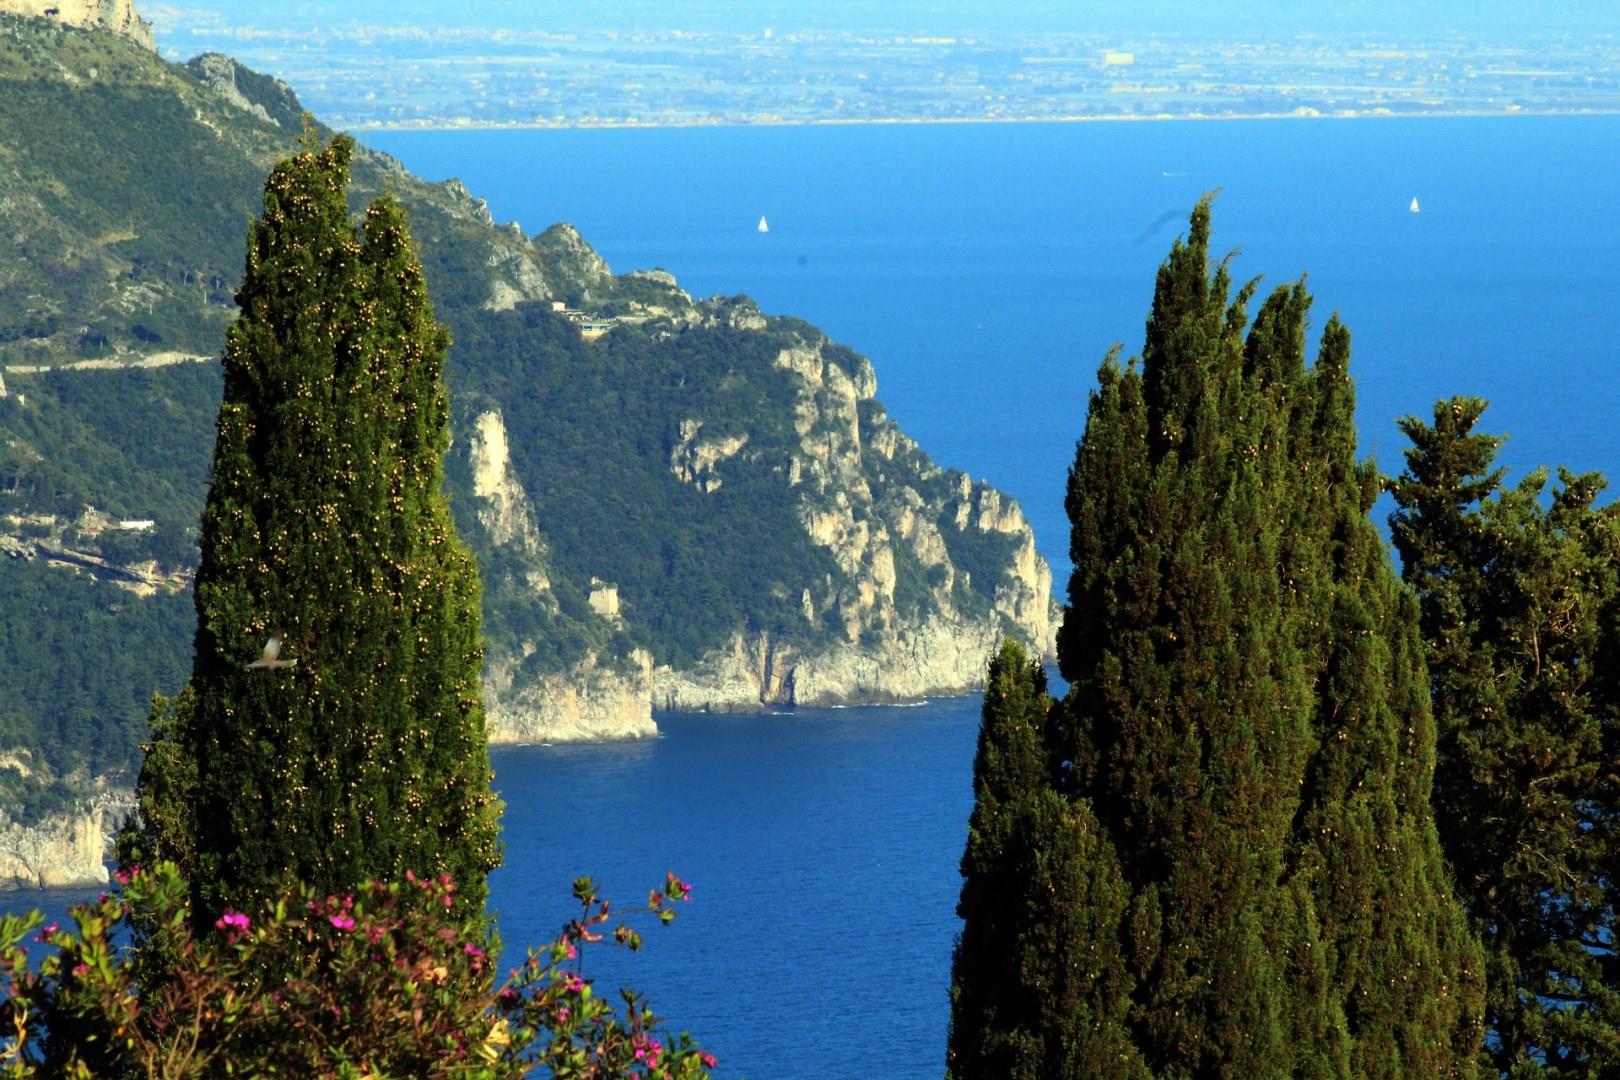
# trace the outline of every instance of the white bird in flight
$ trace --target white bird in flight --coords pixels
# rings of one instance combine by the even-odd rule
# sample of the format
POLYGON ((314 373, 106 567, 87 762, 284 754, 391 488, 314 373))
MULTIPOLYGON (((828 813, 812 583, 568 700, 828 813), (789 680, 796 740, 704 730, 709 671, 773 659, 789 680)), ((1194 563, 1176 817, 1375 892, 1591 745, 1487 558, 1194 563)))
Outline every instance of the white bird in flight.
POLYGON ((271 636, 265 645, 262 656, 257 660, 246 665, 246 669, 271 669, 290 668, 296 665, 297 659, 283 660, 279 659, 282 640, 279 636, 271 636))

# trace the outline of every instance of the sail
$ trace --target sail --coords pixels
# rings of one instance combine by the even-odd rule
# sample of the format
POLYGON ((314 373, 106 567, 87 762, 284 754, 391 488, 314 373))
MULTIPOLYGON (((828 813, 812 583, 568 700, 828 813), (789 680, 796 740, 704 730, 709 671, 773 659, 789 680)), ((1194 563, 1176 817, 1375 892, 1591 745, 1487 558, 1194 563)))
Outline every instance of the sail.
POLYGON ((1414 196, 1410 203, 1409 210, 1412 213, 1419 213, 1420 209, 1419 200, 1414 196))
POLYGON ((757 231, 761 233, 769 233, 769 227, 765 216, 762 215, 758 222, 757 231))

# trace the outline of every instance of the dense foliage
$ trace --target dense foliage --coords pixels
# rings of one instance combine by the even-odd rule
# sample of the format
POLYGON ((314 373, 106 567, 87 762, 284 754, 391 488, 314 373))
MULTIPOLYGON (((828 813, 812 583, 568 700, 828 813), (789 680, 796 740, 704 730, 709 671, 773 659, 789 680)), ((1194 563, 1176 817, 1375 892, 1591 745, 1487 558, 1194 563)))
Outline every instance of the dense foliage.
MULTIPOLYGON (((352 893, 323 896, 305 887, 250 913, 226 907, 213 919, 194 919, 187 909, 188 887, 171 864, 124 874, 120 892, 74 910, 76 931, 50 924, 35 939, 54 950, 33 970, 20 943, 42 921, 39 915, 0 917, 0 1076, 15 1080, 44 1077, 199 1079, 225 1075, 323 1078, 375 1076, 493 1080, 529 1075, 602 1080, 698 1080, 716 1061, 684 1035, 669 1038, 640 996, 625 990, 622 1015, 600 996, 583 973, 583 951, 609 933, 620 946, 639 948, 639 934, 623 921, 607 932, 608 908, 587 878, 575 883, 582 914, 497 986, 494 940, 481 918, 456 918, 456 883, 449 877, 366 884, 352 893), (153 970, 150 953, 123 949, 120 940, 157 927, 164 970, 153 970)), ((662 924, 674 920, 673 902, 690 899, 686 884, 670 874, 642 912, 662 924)))
MULTIPOLYGON (((532 304, 515 310, 457 323, 458 348, 480 357, 479 368, 458 380, 458 428, 466 429, 483 403, 501 402, 512 453, 512 468, 533 500, 561 579, 566 582, 613 581, 634 608, 629 633, 633 643, 649 648, 661 663, 688 664, 743 625, 774 631, 805 626, 796 584, 839 571, 827 551, 808 540, 782 477, 765 468, 728 470, 723 487, 707 493, 673 475, 668 463, 684 417, 703 417, 705 435, 747 432, 751 444, 778 444, 793 435, 789 374, 771 364, 784 341, 773 335, 722 329, 690 329, 663 340, 626 328, 595 344, 586 343, 569 323, 532 304)), ((564 609, 585 623, 583 604, 564 587, 556 590, 564 609)), ((580 636, 562 658, 570 661, 588 638, 580 636)))
MULTIPOLYGON (((1415 605, 1401 587, 1367 515, 1378 486, 1373 468, 1356 464, 1348 331, 1330 319, 1314 366, 1304 364, 1308 296, 1300 284, 1277 288, 1248 323, 1253 284, 1233 292, 1226 264, 1208 267, 1209 205, 1204 201, 1160 270, 1140 365, 1105 360, 1069 481, 1072 574, 1058 657, 1071 690, 1045 729, 1051 791, 1067 800, 1072 827, 1102 840, 1080 850, 1092 906, 1076 924, 1096 984, 1128 990, 1124 1046, 1106 1041, 1044 1076, 1128 1070, 1137 1054, 1157 1076, 1471 1076, 1480 1039, 1481 959, 1448 884, 1429 804, 1435 745, 1415 605)), ((995 1017, 988 1032, 962 1031, 959 1013, 956 1045, 986 1044, 995 1032, 1028 1030, 1050 1039, 1052 1020, 1039 1014, 995 1017)), ((959 1054, 959 1077, 1002 1075, 959 1054)), ((963 901, 977 887, 971 837, 963 901)), ((1048 986, 1035 968, 1030 992, 1048 986)), ((1028 904, 1018 917, 1040 926, 1028 904)))
POLYGON ((0 590, 7 616, 0 623, 0 749, 25 751, 26 769, 0 767, 0 799, 13 820, 32 821, 42 813, 67 809, 81 785, 68 783, 73 774, 131 773, 144 716, 152 693, 177 687, 186 677, 188 656, 172 644, 186 639, 194 618, 188 595, 164 592, 144 600, 111 583, 45 565, 44 559, 0 558, 0 590))
POLYGON ((265 184, 264 212, 250 232, 246 272, 224 359, 225 383, 195 591, 198 623, 190 697, 175 726, 185 759, 195 763, 196 789, 183 835, 150 837, 153 852, 188 856, 200 907, 252 903, 289 878, 327 890, 349 889, 367 877, 449 873, 462 883, 459 901, 469 913, 483 910, 486 872, 498 863, 496 801, 491 792, 480 683, 481 650, 477 568, 455 533, 442 487, 441 457, 448 443, 448 403, 441 376, 449 335, 436 321, 400 208, 389 198, 373 204, 360 227, 352 225, 345 196, 352 143, 341 137, 319 151, 311 147, 276 167, 265 184), (273 638, 283 650, 269 667, 248 666, 273 638))
POLYGON ((1440 743, 1434 802, 1440 835, 1472 922, 1485 947, 1487 1051, 1497 1072, 1517 1078, 1607 1076, 1620 1071, 1620 961, 1615 942, 1620 890, 1620 648, 1620 508, 1593 506, 1604 478, 1563 472, 1549 498, 1547 472, 1538 470, 1510 489, 1493 463, 1501 439, 1475 430, 1486 403, 1470 397, 1438 402, 1430 425, 1410 416, 1401 425, 1412 442, 1405 473, 1390 485, 1399 507, 1390 522, 1405 577, 1419 596, 1440 743))
POLYGON ((150 546, 156 536, 175 537, 150 554, 166 567, 194 566, 196 521, 208 480, 208 445, 221 394, 220 371, 215 364, 187 363, 161 369, 131 369, 49 373, 11 377, 11 395, 0 400, 0 513, 17 512, 74 520, 88 504, 116 519, 150 519, 158 524, 155 532, 129 538, 150 546))
POLYGON ((1078 1076, 1115 1080, 1147 1076, 1142 1056, 1132 1044, 1128 1026, 1133 981, 1118 947, 1126 896, 1118 865, 1088 806, 1065 799, 1054 789, 1058 766, 1049 752, 1052 703, 1039 660, 1029 658, 1019 643, 1007 641, 990 663, 974 770, 975 801, 961 867, 963 884, 958 910, 964 925, 953 959, 951 1023, 947 1049, 947 1076, 1026 1080, 1078 1076))

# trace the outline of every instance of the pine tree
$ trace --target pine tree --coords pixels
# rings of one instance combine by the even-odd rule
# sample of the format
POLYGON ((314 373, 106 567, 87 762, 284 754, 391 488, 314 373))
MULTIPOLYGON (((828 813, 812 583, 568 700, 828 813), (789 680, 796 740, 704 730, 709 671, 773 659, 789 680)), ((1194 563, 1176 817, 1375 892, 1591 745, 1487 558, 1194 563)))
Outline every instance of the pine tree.
POLYGON ((246 271, 224 357, 225 384, 196 585, 198 628, 188 708, 177 711, 173 738, 197 771, 191 829, 193 885, 201 910, 250 903, 290 878, 335 891, 406 872, 453 875, 464 911, 482 912, 488 870, 498 864, 498 805, 491 792, 480 688, 480 589, 476 566, 455 533, 441 487, 449 420, 442 372, 449 336, 435 318, 400 206, 387 196, 372 204, 356 228, 345 200, 352 140, 342 136, 280 163, 266 181, 263 214, 250 230, 246 271), (280 637, 282 667, 248 669, 272 636, 280 637))
POLYGON ((1008 640, 991 660, 974 771, 975 804, 961 867, 963 882, 958 911, 965 921, 953 961, 951 1022, 946 1069, 952 1080, 1055 1080, 1072 1076, 1113 1080, 1147 1076, 1124 1025, 1131 986, 1118 951, 1124 896, 1120 877, 1088 806, 1070 803, 1053 788, 1047 745, 1048 698, 1044 673, 1017 642, 1008 640))
POLYGON ((1487 1050, 1497 1072, 1515 1077, 1587 1077, 1620 1074, 1620 964, 1615 947, 1620 853, 1620 740, 1620 509, 1593 507, 1604 478, 1560 472, 1560 484, 1546 500, 1547 472, 1537 470, 1512 489, 1502 486, 1503 470, 1491 467, 1502 439, 1474 431, 1486 404, 1476 398, 1454 398, 1437 403, 1432 427, 1410 416, 1401 425, 1412 442, 1405 473, 1390 485, 1399 507, 1390 522, 1405 576, 1419 596, 1440 743, 1434 804, 1441 837, 1471 921, 1485 946, 1487 1050))
POLYGON ((1106 359, 1070 477, 1071 606, 1060 636, 1060 664, 1071 685, 1056 732, 1066 797, 1093 808, 1125 882, 1124 961, 1133 986, 1130 1020, 1134 1044, 1158 1076, 1440 1076, 1469 1074, 1477 1044, 1478 954, 1446 881, 1428 801, 1434 747, 1414 611, 1366 515, 1378 487, 1373 469, 1355 464, 1347 333, 1335 318, 1325 328, 1317 364, 1305 368, 1305 321, 1310 301, 1302 283, 1276 289, 1248 328, 1252 283, 1233 292, 1226 264, 1208 266, 1209 204, 1203 201, 1160 271, 1140 366, 1106 359))

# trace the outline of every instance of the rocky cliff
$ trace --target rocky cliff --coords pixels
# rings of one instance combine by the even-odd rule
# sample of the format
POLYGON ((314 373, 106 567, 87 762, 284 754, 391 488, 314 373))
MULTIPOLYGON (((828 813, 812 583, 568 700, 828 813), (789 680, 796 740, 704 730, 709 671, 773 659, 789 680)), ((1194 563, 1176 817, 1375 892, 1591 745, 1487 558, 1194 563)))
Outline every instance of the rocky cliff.
MULTIPOLYGON (((876 403, 876 376, 869 361, 822 338, 802 339, 777 353, 773 364, 792 375, 794 439, 760 462, 783 478, 806 536, 831 556, 841 574, 805 581, 799 595, 806 625, 830 621, 835 633, 806 641, 802 635, 740 630, 725 645, 685 668, 662 666, 654 674, 655 700, 660 708, 733 710, 903 701, 964 692, 981 685, 987 654, 1009 633, 1051 655, 1058 611, 1051 595, 1051 573, 1017 504, 987 485, 934 466, 876 403), (994 580, 974 582, 961 552, 989 539, 1002 555, 980 571, 994 580), (902 584, 903 566, 914 569, 908 589, 902 584)), ((676 477, 708 494, 723 484, 722 464, 750 445, 747 431, 705 438, 703 417, 683 418, 669 467, 676 477)), ((745 329, 764 330, 768 322, 734 311, 725 316, 745 329)))
POLYGON ((27 888, 84 887, 107 884, 111 841, 134 802, 129 791, 101 791, 79 809, 46 815, 42 820, 26 826, 13 822, 4 808, 0 806, 0 889, 27 888))
POLYGON ((0 0, 0 13, 48 19, 66 26, 109 30, 136 42, 148 49, 156 51, 151 24, 138 15, 131 0, 0 0))
MULTIPOLYGON (((659 733, 652 717, 651 653, 637 649, 609 664, 592 651, 563 668, 536 661, 541 647, 535 625, 519 623, 517 632, 489 634, 483 683, 489 739, 494 745, 654 737, 659 733)), ((478 412, 464 441, 475 505, 476 532, 485 545, 484 565, 490 565, 489 548, 499 552, 506 577, 496 570, 491 586, 501 590, 507 603, 532 608, 555 618, 561 607, 552 587, 548 556, 529 497, 511 471, 508 434, 499 408, 478 412)), ((608 614, 617 615, 616 603, 608 614)))

